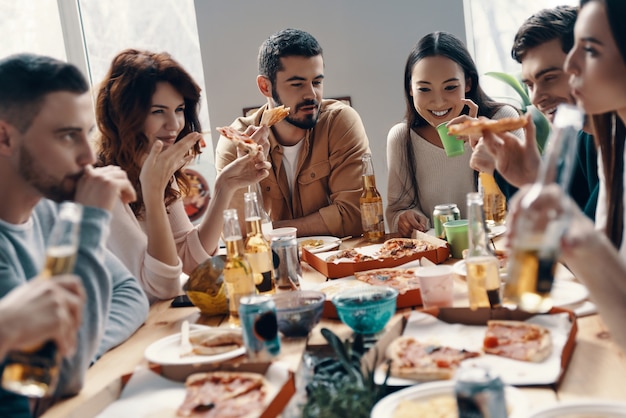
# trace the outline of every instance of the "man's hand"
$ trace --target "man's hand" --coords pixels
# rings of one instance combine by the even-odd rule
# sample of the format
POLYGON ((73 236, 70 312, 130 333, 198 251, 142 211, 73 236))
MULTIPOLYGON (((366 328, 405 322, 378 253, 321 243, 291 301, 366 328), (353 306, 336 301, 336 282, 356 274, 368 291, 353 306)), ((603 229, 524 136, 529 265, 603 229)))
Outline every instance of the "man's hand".
POLYGON ((128 203, 136 200, 136 193, 125 172, 119 166, 108 166, 96 168, 90 166, 86 166, 84 175, 78 180, 75 202, 88 206, 96 207, 111 211, 117 199, 121 199, 123 203, 128 203))
POLYGON ((521 140, 513 134, 506 132, 495 134, 489 131, 484 131, 481 140, 485 148, 493 157, 495 161, 495 169, 511 184, 517 187, 533 182, 536 178, 541 159, 535 137, 535 127, 530 118, 530 114, 525 115, 529 120, 525 128, 525 140, 521 140))
POLYGON ((60 275, 50 279, 35 278, 15 288, 0 299, 0 361, 9 349, 27 349, 32 348, 51 340, 55 342, 61 354, 66 356, 75 352, 78 331, 82 318, 83 309, 85 301, 85 294, 79 277, 74 275, 60 275))

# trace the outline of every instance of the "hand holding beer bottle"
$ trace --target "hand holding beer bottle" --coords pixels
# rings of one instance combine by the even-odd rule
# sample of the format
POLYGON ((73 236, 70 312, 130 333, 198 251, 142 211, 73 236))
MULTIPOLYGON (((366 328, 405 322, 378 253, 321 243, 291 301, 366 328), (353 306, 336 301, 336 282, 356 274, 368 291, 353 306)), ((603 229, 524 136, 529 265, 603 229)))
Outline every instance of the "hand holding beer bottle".
MULTIPOLYGON (((19 350, 10 351, 6 357, 4 371, 2 377, 2 386, 6 389, 25 396, 36 397, 41 397, 52 394, 57 384, 61 359, 56 343, 51 340, 42 345, 25 350, 19 350)), ((51 232, 46 253, 45 265, 41 274, 42 278, 49 279, 62 274, 69 274, 73 272, 78 248, 80 223, 82 216, 82 206, 69 202, 65 202, 60 205, 59 218, 51 232)))
POLYGON ((546 312, 553 306, 550 297, 556 263, 560 250, 560 240, 569 222, 570 212, 566 210, 559 212, 553 210, 543 211, 537 210, 541 205, 541 201, 543 193, 555 184, 559 185, 563 190, 567 190, 571 179, 572 169, 575 160, 577 135, 583 124, 583 114, 576 107, 562 104, 557 109, 552 133, 549 139, 545 155, 539 170, 537 180, 521 199, 513 221, 511 236, 511 251, 509 256, 508 275, 504 292, 504 301, 530 312, 546 312))

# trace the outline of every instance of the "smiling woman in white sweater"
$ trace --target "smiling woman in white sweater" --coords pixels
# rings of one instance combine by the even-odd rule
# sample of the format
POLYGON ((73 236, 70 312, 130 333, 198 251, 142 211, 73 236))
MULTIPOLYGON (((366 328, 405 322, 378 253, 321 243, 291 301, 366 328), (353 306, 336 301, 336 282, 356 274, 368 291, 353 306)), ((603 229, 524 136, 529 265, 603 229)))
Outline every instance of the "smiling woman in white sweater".
MULTIPOLYGON (((483 116, 494 119, 518 116, 518 111, 511 106, 495 102, 484 93, 480 86, 476 67, 465 46, 459 39, 446 32, 435 32, 425 36, 415 45, 407 60, 404 79, 406 110, 405 120, 392 127, 387 137, 387 156, 389 171, 386 217, 391 232, 398 232, 403 236, 409 236, 414 229, 424 231, 431 227, 431 216, 435 205, 443 203, 456 203, 464 217, 466 194, 476 190, 476 176, 469 164, 471 153, 470 145, 466 142, 464 155, 447 158, 435 126, 463 115, 470 117, 483 116)), ((521 137, 524 133, 520 130, 513 133, 521 137)))

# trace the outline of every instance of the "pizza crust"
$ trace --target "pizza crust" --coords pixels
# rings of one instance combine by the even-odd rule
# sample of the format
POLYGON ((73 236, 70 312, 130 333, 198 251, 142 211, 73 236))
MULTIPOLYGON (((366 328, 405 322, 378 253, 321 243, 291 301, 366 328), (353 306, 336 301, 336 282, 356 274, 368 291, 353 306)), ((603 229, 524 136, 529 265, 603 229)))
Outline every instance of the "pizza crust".
POLYGON ((190 337, 190 341, 192 345, 193 353, 197 355, 214 355, 235 350, 243 346, 243 340, 241 331, 231 330, 220 330, 211 329, 201 332, 194 332, 190 337))
POLYGON ((250 136, 244 133, 240 132, 233 128, 229 126, 223 127, 216 127, 217 131, 222 135, 228 139, 234 142, 237 147, 245 153, 250 155, 254 157, 255 156, 263 151, 261 145, 257 144, 250 136))
POLYGON ((196 373, 189 376, 186 381, 186 398, 177 410, 177 417, 201 417, 206 418, 229 417, 239 417, 246 418, 259 416, 259 411, 263 411, 267 407, 268 400, 269 384, 264 376, 256 373, 244 372, 209 372, 207 373, 196 373))
POLYGON ((447 380, 452 378, 461 361, 469 358, 478 357, 480 353, 448 347, 422 343, 412 336, 400 336, 390 343, 386 351, 386 357, 391 360, 391 366, 390 375, 397 377, 420 381, 447 380))
POLYGON ((516 130, 526 126, 528 122, 527 118, 524 115, 519 117, 511 117, 494 120, 488 119, 469 120, 458 124, 451 125, 447 128, 451 135, 463 135, 467 136, 474 135, 482 135, 482 132, 486 130, 496 133, 516 130))
POLYGON ((270 127, 279 122, 288 116, 290 108, 283 105, 280 106, 266 109, 263 113, 261 118, 260 125, 265 125, 270 127))
POLYGON ((500 356, 522 361, 535 362, 542 362, 552 353, 552 338, 549 330, 542 326, 521 321, 499 320, 490 320, 487 324, 487 329, 483 345, 483 349, 486 353, 500 356))

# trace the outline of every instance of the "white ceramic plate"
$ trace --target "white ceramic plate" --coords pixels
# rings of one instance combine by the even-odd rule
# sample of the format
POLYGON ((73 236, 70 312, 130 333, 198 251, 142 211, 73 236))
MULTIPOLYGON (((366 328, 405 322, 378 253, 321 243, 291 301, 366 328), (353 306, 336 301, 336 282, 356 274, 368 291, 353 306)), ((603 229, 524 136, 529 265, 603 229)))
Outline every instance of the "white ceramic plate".
POLYGON ((498 225, 489 228, 488 237, 488 238, 492 239, 499 236, 503 234, 507 231, 507 229, 506 225, 498 225))
POLYGON ((340 243, 340 239, 336 237, 330 236, 310 236, 308 237, 302 237, 298 238, 298 244, 301 246, 303 242, 311 240, 322 241, 322 244, 314 247, 309 246, 305 247, 309 252, 314 253, 318 253, 331 250, 339 247, 340 243))
MULTIPOLYGON (((582 284, 568 280, 555 280, 553 284, 552 290, 550 295, 554 306, 561 307, 567 306, 579 303, 585 300, 589 295, 587 288, 582 284)), ((462 277, 466 277, 466 266, 464 260, 460 260, 452 266, 454 273, 462 277)))
MULTIPOLYGON (((417 402, 422 401, 426 401, 433 397, 450 394, 449 395, 454 396, 454 381, 438 381, 411 386, 393 393, 380 400, 374 407, 371 414, 371 418, 392 418, 399 403, 403 400, 408 400, 417 402)), ((527 398, 520 390, 510 386, 505 386, 505 395, 510 418, 524 417, 527 416, 527 398)))
MULTIPOLYGON (((234 350, 210 356, 200 355, 195 355, 180 357, 179 352, 179 346, 181 335, 178 333, 161 339, 148 346, 144 353, 145 358, 152 363, 163 365, 180 365, 201 364, 218 362, 237 357, 241 355, 245 354, 245 347, 243 346, 234 350)), ((207 327, 202 327, 202 329, 195 329, 190 332, 190 336, 202 332, 206 332, 207 327)), ((223 332, 230 329, 213 328, 215 332, 223 332)))
POLYGON ((576 304, 585 300, 589 294, 587 288, 583 285, 575 282, 564 280, 556 280, 553 284, 551 296, 554 306, 561 307, 576 304))
POLYGON ((562 403, 545 408, 541 408, 529 416, 529 418, 594 418, 598 417, 605 418, 626 418, 626 403, 606 401, 574 401, 562 403))

